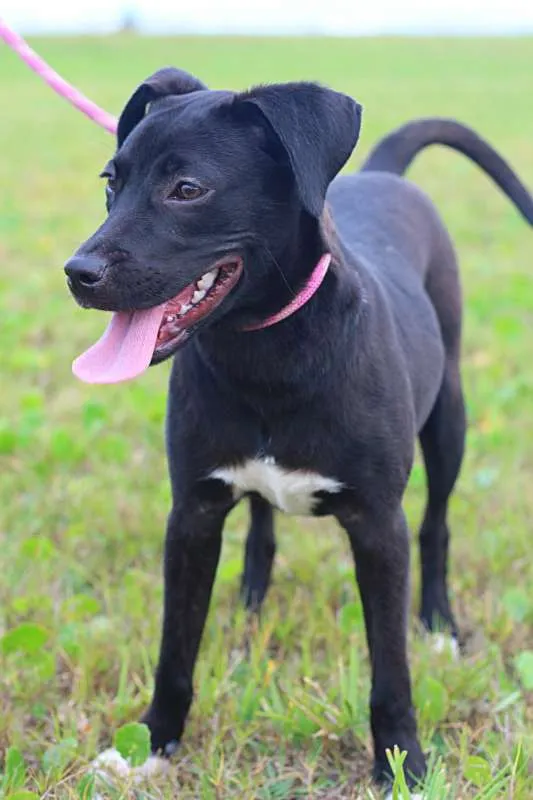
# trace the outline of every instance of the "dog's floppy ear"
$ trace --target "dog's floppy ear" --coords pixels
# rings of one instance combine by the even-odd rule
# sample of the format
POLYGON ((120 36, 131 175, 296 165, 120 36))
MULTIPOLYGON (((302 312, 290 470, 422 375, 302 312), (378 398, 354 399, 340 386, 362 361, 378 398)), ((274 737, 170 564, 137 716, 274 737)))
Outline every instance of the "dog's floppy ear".
POLYGON ((357 141, 360 129, 362 108, 356 101, 346 95, 313 83, 298 82, 258 87, 236 97, 234 106, 242 111, 245 104, 252 104, 258 108, 281 143, 288 157, 302 204, 310 214, 318 218, 322 211, 328 185, 348 159, 357 141))
POLYGON ((143 82, 135 91, 125 106, 119 118, 117 129, 117 139, 119 148, 132 130, 145 116, 147 105, 151 102, 159 98, 170 95, 182 95, 208 88, 198 79, 186 72, 172 67, 168 67, 159 70, 143 82))

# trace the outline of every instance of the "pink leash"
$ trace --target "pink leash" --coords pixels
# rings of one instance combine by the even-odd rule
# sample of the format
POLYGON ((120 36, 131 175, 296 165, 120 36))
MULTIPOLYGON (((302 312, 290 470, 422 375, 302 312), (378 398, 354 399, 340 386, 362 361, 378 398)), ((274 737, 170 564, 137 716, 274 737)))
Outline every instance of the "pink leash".
POLYGON ((116 118, 106 112, 86 97, 74 87, 66 81, 32 50, 23 38, 10 29, 0 17, 0 36, 11 49, 60 96, 66 99, 73 105, 91 119, 111 133, 116 133, 117 122, 116 118))
MULTIPOLYGON (((116 118, 102 109, 86 97, 73 86, 65 80, 31 49, 22 37, 17 34, 0 18, 0 38, 38 75, 59 95, 67 100, 93 121, 111 133, 116 134, 117 122, 116 118)), ((304 287, 287 306, 261 323, 248 326, 243 330, 252 331, 263 329, 274 325, 291 316, 306 304, 321 286, 331 262, 331 254, 326 253, 320 259, 304 287)))

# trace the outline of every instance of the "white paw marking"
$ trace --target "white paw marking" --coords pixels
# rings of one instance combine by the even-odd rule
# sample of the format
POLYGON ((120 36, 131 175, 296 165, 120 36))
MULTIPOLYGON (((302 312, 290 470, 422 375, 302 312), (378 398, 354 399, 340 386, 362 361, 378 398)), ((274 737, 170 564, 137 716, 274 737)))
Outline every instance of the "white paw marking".
POLYGON ((124 778, 128 777, 131 768, 127 760, 123 758, 117 750, 111 748, 102 752, 95 758, 91 764, 91 770, 98 774, 102 771, 106 775, 113 774, 124 778))
POLYGON ((277 508, 290 514, 305 515, 311 514, 317 502, 315 493, 319 491, 338 493, 343 488, 343 484, 336 480, 313 472, 297 470, 288 470, 278 465, 272 457, 249 460, 238 466, 222 467, 213 471, 209 477, 217 479, 233 487, 234 494, 237 498, 248 492, 255 491, 277 508))
MULTIPOLYGON (((423 795, 419 793, 410 793, 410 800, 424 800, 423 795)), ((385 800, 393 800, 393 794, 391 790, 386 796, 385 800)))
MULTIPOLYGON (((90 765, 90 771, 96 775, 106 786, 113 785, 116 779, 131 781, 136 784, 141 782, 148 778, 166 773, 170 767, 168 760, 155 756, 150 756, 141 766, 133 767, 115 748, 110 748, 99 754, 90 765)), ((104 796, 96 794, 94 800, 99 800, 104 796)))
POLYGON ((458 643, 455 637, 441 633, 431 634, 431 647, 438 654, 446 652, 450 654, 453 660, 459 660, 460 652, 458 643))

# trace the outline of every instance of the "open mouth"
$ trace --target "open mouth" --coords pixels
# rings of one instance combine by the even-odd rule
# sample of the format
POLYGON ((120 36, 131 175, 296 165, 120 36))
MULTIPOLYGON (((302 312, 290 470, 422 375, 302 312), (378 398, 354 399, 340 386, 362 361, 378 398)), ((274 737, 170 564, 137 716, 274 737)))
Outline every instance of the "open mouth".
POLYGON ((174 297, 162 304, 145 310, 115 312, 103 336, 73 363, 73 372, 79 379, 89 383, 113 383, 130 379, 140 374, 151 364, 159 363, 173 354, 190 336, 196 326, 214 311, 231 291, 240 278, 244 264, 239 256, 225 258, 217 262, 195 282, 190 284, 174 297))
POLYGON ((162 320, 158 330, 156 343, 153 354, 152 363, 158 363, 169 356, 181 344, 189 337, 192 328, 215 310, 236 284, 242 271, 242 261, 239 257, 232 261, 225 260, 202 275, 200 279, 188 286, 164 305, 162 320))

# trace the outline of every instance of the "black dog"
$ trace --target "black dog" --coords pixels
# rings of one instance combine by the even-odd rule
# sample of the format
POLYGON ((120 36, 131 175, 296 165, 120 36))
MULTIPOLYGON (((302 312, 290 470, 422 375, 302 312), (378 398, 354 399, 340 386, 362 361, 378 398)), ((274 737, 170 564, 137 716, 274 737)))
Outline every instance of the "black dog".
POLYGON ((401 504, 413 460, 414 439, 419 434, 427 469, 428 501, 420 536, 422 563, 422 619, 429 630, 443 624, 457 635, 447 593, 447 505, 463 456, 465 421, 459 368, 461 300, 456 260, 449 236, 427 196, 400 176, 420 149, 437 142, 465 153, 485 170, 533 225, 533 200, 506 163, 476 134, 453 121, 429 120, 410 123, 381 141, 358 174, 334 179, 358 140, 361 109, 351 98, 310 83, 265 86, 243 93, 209 90, 194 77, 174 69, 164 69, 140 86, 126 105, 118 125, 118 150, 105 169, 109 216, 66 266, 70 289, 83 306, 117 312, 105 338, 77 362, 75 372, 85 380, 102 382, 126 379, 176 353, 170 385, 166 440, 174 500, 166 538, 164 623, 154 696, 146 717, 154 750, 169 754, 180 740, 193 694, 193 672, 219 558, 224 517, 242 496, 251 495, 252 525, 247 544, 244 589, 248 604, 259 605, 268 586, 274 550, 272 505, 289 512, 335 516, 349 536, 364 609, 372 672, 371 714, 376 778, 388 777, 385 749, 396 745, 408 751, 406 765, 413 782, 424 774, 425 762, 417 737, 406 650, 410 539, 401 504), (329 270, 304 307, 276 326, 269 320, 300 292, 327 252, 333 254, 329 270), (326 195, 336 231, 324 215, 326 195))

